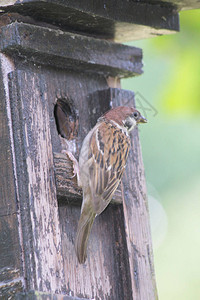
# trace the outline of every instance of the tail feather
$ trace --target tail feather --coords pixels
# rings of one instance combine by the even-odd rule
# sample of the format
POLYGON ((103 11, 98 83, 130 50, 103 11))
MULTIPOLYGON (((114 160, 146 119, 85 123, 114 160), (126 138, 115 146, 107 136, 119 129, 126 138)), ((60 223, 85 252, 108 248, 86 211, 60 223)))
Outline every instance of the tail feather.
POLYGON ((78 260, 80 264, 81 264, 85 263, 87 256, 87 244, 90 232, 96 215, 94 212, 86 212, 83 210, 81 214, 80 219, 78 225, 77 233, 75 243, 75 249, 78 260))

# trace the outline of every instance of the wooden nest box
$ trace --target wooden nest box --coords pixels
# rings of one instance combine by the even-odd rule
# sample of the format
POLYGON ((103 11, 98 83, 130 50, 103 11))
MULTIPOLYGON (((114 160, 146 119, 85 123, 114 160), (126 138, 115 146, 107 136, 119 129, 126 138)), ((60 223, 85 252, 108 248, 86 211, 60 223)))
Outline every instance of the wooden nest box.
POLYGON ((91 234, 88 249, 88 258, 85 265, 78 264, 74 249, 74 241, 80 210, 82 192, 74 178, 70 179, 72 171, 72 163, 61 152, 65 146, 64 137, 77 159, 83 139, 99 117, 111 107, 134 104, 134 92, 120 89, 120 78, 142 75, 142 50, 121 44, 126 41, 147 38, 159 35, 175 33, 179 30, 178 10, 200 7, 200 1, 173 0, 165 1, 136 1, 114 0, 102 1, 82 0, 78 1, 68 0, 0 0, 0 7, 0 242, 0 299, 50 299, 151 300, 157 299, 154 271, 148 209, 143 165, 137 129, 131 135, 132 147, 122 182, 111 204, 96 220, 91 234))

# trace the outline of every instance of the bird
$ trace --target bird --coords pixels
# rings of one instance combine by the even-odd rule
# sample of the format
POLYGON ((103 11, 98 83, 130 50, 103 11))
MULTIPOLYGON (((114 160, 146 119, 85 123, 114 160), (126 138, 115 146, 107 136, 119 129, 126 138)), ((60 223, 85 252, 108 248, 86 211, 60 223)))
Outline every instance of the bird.
POLYGON ((78 185, 82 187, 83 193, 83 198, 80 218, 78 224, 75 242, 75 251, 80 264, 84 264, 87 258, 87 248, 88 240, 92 226, 96 217, 103 212, 110 202, 115 191, 119 184, 126 165, 127 159, 131 144, 129 133, 131 132, 138 123, 145 123, 147 122, 146 118, 142 116, 140 112, 133 107, 119 106, 112 109, 107 112, 97 120, 97 124, 91 129, 83 141, 79 157, 79 173, 77 177, 78 181, 78 185))

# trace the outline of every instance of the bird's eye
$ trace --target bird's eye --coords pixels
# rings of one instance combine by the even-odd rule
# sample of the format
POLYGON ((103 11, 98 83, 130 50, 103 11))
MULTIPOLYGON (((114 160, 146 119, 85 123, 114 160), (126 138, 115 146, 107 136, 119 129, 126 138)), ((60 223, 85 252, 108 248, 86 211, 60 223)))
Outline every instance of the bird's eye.
POLYGON ((135 117, 133 118, 138 118, 138 113, 136 112, 134 112, 133 116, 135 117))

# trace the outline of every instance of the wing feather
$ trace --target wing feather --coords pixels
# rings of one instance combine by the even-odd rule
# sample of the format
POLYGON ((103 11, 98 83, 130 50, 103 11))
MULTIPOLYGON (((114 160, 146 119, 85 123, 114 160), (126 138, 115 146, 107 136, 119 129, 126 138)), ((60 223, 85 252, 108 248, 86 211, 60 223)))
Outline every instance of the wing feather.
POLYGON ((94 210, 98 215, 104 210, 111 200, 114 193, 117 188, 124 170, 128 154, 130 147, 130 140, 129 136, 124 133, 122 129, 115 125, 111 123, 102 123, 94 133, 91 137, 90 142, 90 150, 88 154, 88 158, 92 159, 89 171, 90 180, 89 181, 93 200, 94 210))

